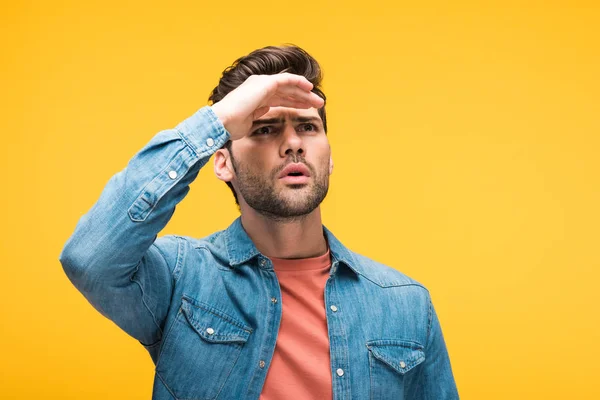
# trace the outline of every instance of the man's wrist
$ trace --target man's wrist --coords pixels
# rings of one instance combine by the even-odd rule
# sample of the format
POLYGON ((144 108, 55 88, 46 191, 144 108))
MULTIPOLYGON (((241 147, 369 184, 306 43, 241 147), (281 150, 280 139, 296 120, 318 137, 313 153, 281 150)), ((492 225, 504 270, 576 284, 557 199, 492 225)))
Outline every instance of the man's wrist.
POLYGON ((210 107, 213 112, 217 117, 219 119, 223 126, 226 126, 228 119, 227 115, 222 111, 220 106, 219 103, 216 103, 211 106, 210 107))

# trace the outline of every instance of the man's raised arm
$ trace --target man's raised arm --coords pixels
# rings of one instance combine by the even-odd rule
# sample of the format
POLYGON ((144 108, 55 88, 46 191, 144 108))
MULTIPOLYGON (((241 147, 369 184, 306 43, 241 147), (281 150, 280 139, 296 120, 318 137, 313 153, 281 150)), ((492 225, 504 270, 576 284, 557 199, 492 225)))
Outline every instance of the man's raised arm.
POLYGON ((59 259, 69 279, 96 309, 150 349, 160 342, 177 273, 179 248, 183 239, 173 235, 157 238, 158 233, 164 228, 173 214, 176 206, 188 193, 190 184, 212 155, 228 140, 239 140, 249 133, 253 120, 267 113, 270 107, 280 106, 301 108, 322 107, 323 99, 311 92, 313 85, 305 77, 287 73, 272 75, 253 75, 212 106, 203 107, 172 129, 164 130, 155 135, 129 162, 123 170, 117 173, 108 181, 99 198, 89 211, 80 218, 73 233, 62 249, 59 259))
POLYGON ((73 233, 64 246, 59 259, 69 279, 97 310, 145 345, 151 345, 160 340, 162 335, 162 325, 169 306, 173 281, 172 276, 178 252, 179 240, 176 236, 156 237, 174 214, 175 207, 188 193, 190 184, 197 176, 201 167, 205 165, 213 153, 229 139, 229 134, 210 107, 205 106, 173 128, 159 132, 130 160, 125 168, 110 178, 97 201, 89 211, 80 218, 73 233))

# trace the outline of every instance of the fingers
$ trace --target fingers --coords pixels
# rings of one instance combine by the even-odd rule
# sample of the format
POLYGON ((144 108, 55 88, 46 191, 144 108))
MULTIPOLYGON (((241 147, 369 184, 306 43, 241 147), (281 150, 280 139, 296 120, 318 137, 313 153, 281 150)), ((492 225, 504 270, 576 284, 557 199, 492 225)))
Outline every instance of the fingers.
POLYGON ((264 106, 255 110, 253 114, 253 119, 255 120, 266 114, 269 111, 270 107, 268 106, 264 106))
POLYGON ((280 97, 284 97, 290 98, 297 101, 305 103, 310 104, 311 107, 319 108, 324 105, 324 100, 316 94, 310 91, 304 90, 296 86, 283 86, 279 87, 275 95, 280 97))
POLYGON ((321 108, 324 104, 323 99, 311 91, 314 86, 305 76, 294 74, 285 73, 276 74, 271 76, 275 81, 276 87, 274 95, 285 96, 295 98, 296 100, 306 102, 312 105, 312 107, 321 108))
POLYGON ((313 107, 313 105, 304 101, 299 100, 291 97, 273 96, 268 100, 267 105, 269 107, 283 107, 298 108, 307 109, 313 107))
POLYGON ((309 91, 313 89, 313 84, 305 77, 301 75, 293 74, 285 72, 285 73, 276 74, 277 83, 281 86, 296 86, 306 91, 309 91))
POLYGON ((305 77, 301 75, 285 73, 270 75, 251 75, 252 83, 248 86, 252 91, 256 91, 256 88, 266 88, 262 93, 256 93, 262 98, 257 105, 258 107, 255 111, 259 109, 261 114, 268 112, 268 107, 284 107, 304 109, 313 108, 321 108, 324 104, 324 100, 315 93, 312 92, 313 84, 305 77))

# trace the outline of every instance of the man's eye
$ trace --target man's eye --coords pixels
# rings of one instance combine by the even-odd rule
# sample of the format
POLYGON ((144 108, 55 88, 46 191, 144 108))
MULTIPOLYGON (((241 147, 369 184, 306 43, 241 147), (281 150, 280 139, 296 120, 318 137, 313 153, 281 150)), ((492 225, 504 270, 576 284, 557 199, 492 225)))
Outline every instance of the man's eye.
POLYGON ((273 127, 269 126, 263 126, 265 127, 261 127, 256 130, 255 130, 253 134, 260 135, 267 135, 273 132, 269 130, 273 127))
POLYGON ((305 130, 310 131, 317 131, 318 129, 315 124, 310 123, 306 123, 301 125, 305 130), (306 129, 309 128, 311 129, 306 129))

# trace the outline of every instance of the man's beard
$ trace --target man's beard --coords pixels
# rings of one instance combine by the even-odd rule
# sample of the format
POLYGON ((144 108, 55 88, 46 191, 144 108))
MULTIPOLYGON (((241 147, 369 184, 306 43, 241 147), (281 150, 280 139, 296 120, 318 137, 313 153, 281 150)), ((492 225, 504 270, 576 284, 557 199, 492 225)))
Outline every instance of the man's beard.
POLYGON ((329 184, 328 171, 328 164, 321 171, 317 171, 301 157, 297 157, 292 161, 302 163, 309 169, 311 174, 309 182, 305 184, 288 184, 282 191, 287 191, 287 196, 276 192, 275 184, 279 180, 278 176, 287 163, 276 169, 268 175, 261 175, 250 170, 243 164, 238 164, 231 155, 233 167, 237 177, 237 188, 248 205, 262 215, 270 219, 280 221, 292 221, 302 219, 319 206, 326 196, 329 184))

